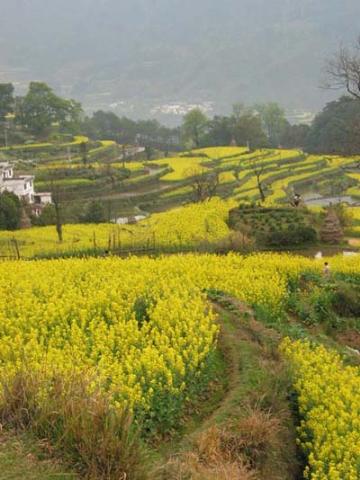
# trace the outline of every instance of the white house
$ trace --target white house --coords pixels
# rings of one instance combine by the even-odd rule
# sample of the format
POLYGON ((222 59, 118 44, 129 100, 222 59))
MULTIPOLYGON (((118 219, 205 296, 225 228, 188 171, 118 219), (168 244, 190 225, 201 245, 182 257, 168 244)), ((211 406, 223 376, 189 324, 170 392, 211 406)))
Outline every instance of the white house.
POLYGON ((13 177, 13 167, 7 162, 0 162, 0 182, 1 184, 1 180, 9 179, 13 177))
POLYGON ((34 176, 18 176, 20 177, 5 178, 0 185, 0 192, 6 191, 14 193, 16 196, 30 204, 34 203, 34 176))
POLYGON ((34 196, 34 200, 36 204, 45 205, 51 204, 52 202, 52 196, 51 192, 43 192, 39 193, 35 193, 34 196))
POLYGON ((47 204, 52 203, 51 193, 47 192, 41 193, 35 193, 34 188, 34 176, 27 175, 19 176, 14 176, 14 171, 12 166, 7 162, 0 162, 0 193, 6 191, 14 193, 20 199, 30 204, 36 204, 38 207, 36 211, 41 211, 42 207, 47 204))

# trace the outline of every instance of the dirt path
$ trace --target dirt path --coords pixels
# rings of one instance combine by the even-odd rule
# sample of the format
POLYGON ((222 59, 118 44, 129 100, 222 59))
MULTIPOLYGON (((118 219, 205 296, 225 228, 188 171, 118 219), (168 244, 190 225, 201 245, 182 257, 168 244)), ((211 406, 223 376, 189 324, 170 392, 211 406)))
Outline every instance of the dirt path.
MULTIPOLYGON (((229 479, 290 480, 301 478, 301 467, 297 459, 296 433, 288 400, 288 383, 287 374, 278 352, 279 334, 256 320, 253 311, 245 305, 229 297, 219 296, 212 299, 212 307, 217 314, 221 330, 219 338, 219 346, 225 361, 225 370, 219 374, 227 378, 227 388, 211 412, 190 432, 184 437, 180 444, 167 455, 167 462, 156 472, 160 480, 183 480, 193 478, 205 478, 211 480, 229 479)), ((206 398, 202 405, 202 410, 206 412, 206 398)))

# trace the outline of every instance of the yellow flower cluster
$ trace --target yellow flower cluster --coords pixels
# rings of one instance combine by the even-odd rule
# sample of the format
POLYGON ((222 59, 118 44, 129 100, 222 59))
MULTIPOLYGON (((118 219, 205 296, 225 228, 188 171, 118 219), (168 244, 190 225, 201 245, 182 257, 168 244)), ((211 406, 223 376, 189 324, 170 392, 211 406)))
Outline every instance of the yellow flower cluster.
POLYGON ((313 346, 307 342, 291 342, 287 340, 282 344, 282 349, 286 357, 290 362, 295 379, 295 388, 299 395, 298 399, 300 411, 303 419, 299 428, 299 442, 308 456, 308 464, 304 473, 305 478, 316 480, 356 480, 360 478, 360 371, 358 367, 345 366, 337 353, 329 350, 322 346, 313 346))
POLYGON ((221 147, 220 145, 216 147, 211 147, 193 150, 194 155, 206 155, 212 159, 221 159, 235 156, 244 154, 248 151, 247 147, 225 146, 221 147))
MULTIPOLYGON (((169 424, 187 397, 206 381, 207 369, 215 348, 218 329, 212 312, 205 298, 205 290, 213 289, 222 290, 250 304, 258 305, 279 316, 287 293, 286 274, 279 273, 280 258, 261 256, 242 257, 235 255, 220 257, 213 255, 180 255, 155 259, 134 257, 126 260, 112 257, 103 259, 0 262, 0 297, 4 299, 0 306, 0 380, 10 384, 18 371, 33 372, 44 384, 44 391, 38 401, 46 403, 49 383, 57 374, 69 380, 75 376, 85 376, 93 388, 99 388, 111 395, 114 407, 128 405, 140 416, 145 415, 155 424, 169 424)), ((289 274, 295 274, 294 268, 289 266, 289 274)))
POLYGON ((190 275, 175 262, 170 269, 166 262, 135 258, 125 261, 117 259, 0 263, 0 295, 4 300, 0 307, 0 378, 9 383, 18 370, 38 373, 45 383, 56 373, 70 379, 75 374, 85 375, 93 385, 110 393, 115 406, 125 404, 139 412, 146 412, 155 408, 154 402, 161 402, 164 417, 175 397, 179 398, 198 383, 215 343, 217 332, 213 314, 205 304, 203 294, 190 275))
MULTIPOLYGON (((57 146, 56 144, 48 143, 37 143, 39 144, 32 143, 34 144, 13 145, 9 147, 2 147, 1 146, 0 151, 15 150, 31 150, 45 148, 53 146, 51 145, 57 146)), ((58 145, 61 147, 65 147, 69 146, 78 145, 81 143, 86 143, 89 141, 88 137, 84 136, 75 136, 72 142, 68 142, 63 144, 58 145)))
MULTIPOLYGON (((115 406, 128 405, 141 415, 145 413, 156 422, 171 418, 189 393, 206 380, 206 368, 214 350, 218 331, 213 314, 206 301, 205 292, 209 290, 222 291, 248 304, 261 308, 275 319, 281 316, 288 297, 289 281, 296 281, 304 270, 320 271, 322 263, 300 257, 271 254, 243 256, 231 254, 226 256, 206 255, 175 255, 156 259, 135 257, 124 260, 114 257, 103 258, 39 261, 0 262, 0 296, 3 300, 0 305, 0 379, 10 382, 18 370, 35 372, 46 384, 56 373, 70 379, 74 374, 86 376, 94 387, 99 387, 110 394, 115 406)), ((332 260, 332 271, 358 276, 360 271, 360 258, 340 258, 332 260)), ((297 351, 288 349, 288 355, 297 351)))
POLYGON ((70 224, 63 227, 64 242, 59 244, 54 226, 35 228, 13 232, 5 231, 0 231, 0 255, 8 255, 13 248, 10 240, 17 239, 21 256, 30 257, 40 253, 70 252, 93 248, 94 244, 99 247, 106 248, 111 237, 120 247, 145 247, 154 243, 158 246, 190 246, 197 245, 202 242, 212 242, 225 237, 229 234, 229 229, 226 223, 229 209, 236 205, 233 201, 228 202, 215 198, 210 201, 198 204, 192 204, 165 212, 156 214, 136 225, 117 226, 113 224, 87 225, 70 224))

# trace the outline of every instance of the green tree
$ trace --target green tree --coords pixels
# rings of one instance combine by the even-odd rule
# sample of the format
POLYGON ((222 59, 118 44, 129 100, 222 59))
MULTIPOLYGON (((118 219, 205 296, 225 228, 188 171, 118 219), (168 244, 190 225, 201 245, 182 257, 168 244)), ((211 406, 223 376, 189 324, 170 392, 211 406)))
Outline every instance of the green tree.
POLYGON ((14 194, 6 191, 0 194, 0 230, 14 230, 19 228, 21 219, 22 209, 21 203, 18 197, 14 194))
POLYGON ((84 222, 87 223, 102 223, 106 221, 106 214, 105 209, 102 203, 98 201, 94 200, 94 201, 90 202, 87 208, 86 212, 84 216, 84 222))
POLYGON ((145 146, 145 152, 146 158, 149 162, 151 160, 153 155, 154 155, 154 150, 152 146, 148 145, 145 146))
POLYGON ((49 133, 53 123, 59 123, 61 130, 75 133, 79 126, 82 109, 80 104, 73 100, 68 100, 57 96, 47 84, 39 82, 31 82, 29 88, 28 92, 19 104, 19 111, 17 117, 18 122, 27 128, 33 134, 39 136, 44 136, 49 133))
POLYGON ((197 107, 186 114, 183 119, 182 128, 182 135, 185 142, 191 142, 196 148, 200 147, 204 138, 208 124, 208 119, 204 113, 197 107))
POLYGON ((278 104, 274 102, 263 104, 259 104, 255 106, 255 110, 259 113, 263 127, 267 136, 272 147, 279 147, 281 137, 284 131, 288 124, 288 122, 285 116, 285 112, 278 104))
POLYGON ((310 126, 305 124, 300 124, 294 125, 288 124, 283 131, 281 135, 280 142, 282 147, 291 149, 294 148, 299 148, 304 149, 306 145, 307 140, 310 130, 310 126))
POLYGON ((56 215, 55 208, 53 204, 47 204, 43 209, 40 215, 37 218, 36 216, 31 219, 33 225, 40 226, 55 225, 56 223, 56 215))
POLYGON ((206 137, 206 145, 221 146, 230 145, 230 144, 234 137, 234 128, 235 124, 233 118, 225 116, 215 116, 208 124, 208 131, 206 137))
POLYGON ((247 108, 243 108, 240 110, 234 110, 232 118, 234 126, 234 138, 236 141, 237 145, 245 145, 249 144, 251 148, 267 147, 269 143, 266 135, 264 131, 260 117, 254 110, 247 108))
POLYGON ((311 127, 309 134, 307 138, 306 147, 309 152, 334 154, 351 155, 360 153, 360 101, 347 96, 343 96, 339 100, 328 103, 323 110, 316 117, 311 127))
POLYGON ((12 113, 14 108, 14 86, 10 83, 0 83, 0 121, 4 121, 7 113, 12 113))

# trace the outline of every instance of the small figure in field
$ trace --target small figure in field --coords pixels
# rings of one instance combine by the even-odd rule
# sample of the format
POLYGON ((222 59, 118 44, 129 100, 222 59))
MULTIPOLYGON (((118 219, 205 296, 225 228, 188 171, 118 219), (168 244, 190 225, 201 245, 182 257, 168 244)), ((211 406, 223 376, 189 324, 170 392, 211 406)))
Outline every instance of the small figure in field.
POLYGON ((299 207, 300 206, 302 202, 302 198, 300 194, 296 193, 295 194, 292 201, 292 206, 297 207, 299 207))
POLYGON ((324 276, 328 278, 330 275, 330 267, 328 262, 325 262, 324 265, 323 272, 324 276))

